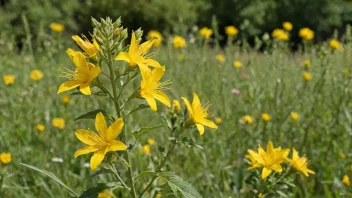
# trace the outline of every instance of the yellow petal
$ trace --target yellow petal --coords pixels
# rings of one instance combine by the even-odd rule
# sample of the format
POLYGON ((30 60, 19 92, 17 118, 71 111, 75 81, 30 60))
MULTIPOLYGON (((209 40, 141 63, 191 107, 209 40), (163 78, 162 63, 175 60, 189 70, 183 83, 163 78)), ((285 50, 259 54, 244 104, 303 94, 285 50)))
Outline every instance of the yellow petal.
POLYGON ((75 65, 77 68, 86 67, 87 63, 86 61, 86 57, 83 53, 79 52, 74 55, 76 56, 73 56, 72 61, 75 65))
POLYGON ((198 109, 199 106, 201 105, 200 100, 197 94, 195 93, 193 93, 192 110, 193 108, 193 110, 198 109))
POLYGON ((158 67, 152 70, 151 74, 153 78, 154 81, 160 81, 160 80, 164 74, 165 72, 165 66, 161 67, 158 67))
POLYGON ((270 168, 275 171, 278 172, 282 172, 283 171, 282 167, 278 164, 275 164, 270 167, 270 168))
POLYGON ((274 147, 272 142, 270 140, 267 145, 267 153, 269 153, 269 154, 274 152, 274 147))
POLYGON ((107 140, 107 126, 104 116, 100 111, 96 116, 95 122, 95 126, 96 130, 100 133, 101 137, 105 140, 107 140))
POLYGON ((94 38, 93 43, 94 47, 98 50, 100 49, 99 45, 94 38))
POLYGON ((263 167, 262 172, 262 176, 261 174, 262 179, 264 179, 270 175, 272 171, 273 170, 268 169, 265 167, 263 167))
POLYGON ((88 146, 90 145, 86 146, 82 148, 81 148, 74 153, 74 157, 76 158, 81 155, 86 154, 97 151, 98 150, 102 148, 98 146, 88 146))
POLYGON ((184 102, 191 117, 192 119, 193 117, 193 110, 190 103, 187 98, 183 97, 180 98, 184 101, 184 102))
POLYGON ((89 84, 90 83, 84 83, 86 84, 81 84, 80 87, 80 92, 84 94, 85 95, 91 95, 91 90, 89 84))
POLYGON ((78 129, 75 133, 77 138, 82 142, 88 145, 103 145, 104 143, 100 136, 95 133, 91 131, 82 129, 78 129))
POLYGON ((148 58, 144 60, 144 64, 149 65, 147 66, 160 67, 162 66, 156 61, 152 59, 148 58))
POLYGON ((89 83, 98 76, 101 72, 101 71, 100 67, 96 66, 94 67, 92 67, 89 71, 89 79, 88 81, 89 83))
POLYGON ((299 159, 299 153, 294 149, 296 148, 293 148, 292 159, 293 160, 295 161, 299 159))
POLYGON ((113 122, 109 127, 107 131, 107 137, 106 137, 108 141, 116 139, 121 132, 124 125, 123 119, 119 118, 113 122))
POLYGON ((143 64, 138 64, 141 74, 143 80, 149 79, 148 78, 150 75, 151 71, 148 67, 147 65, 143 64))
POLYGON ((170 100, 167 95, 160 91, 156 91, 153 95, 153 97, 157 100, 158 100, 164 104, 169 107, 171 107, 171 103, 170 100))
POLYGON ((218 129, 218 126, 213 122, 209 120, 204 118, 205 119, 200 120, 200 124, 207 126, 211 128, 218 129))
POLYGON ((133 32, 132 31, 132 36, 130 45, 129 50, 129 54, 134 54, 137 48, 137 44, 138 45, 136 41, 135 33, 133 32))
POLYGON ((154 98, 150 96, 149 96, 145 97, 145 98, 149 106, 151 107, 152 111, 155 111, 153 112, 157 111, 157 107, 156 102, 154 98))
POLYGON ((102 150, 99 150, 93 153, 95 154, 91 157, 90 164, 92 170, 95 171, 98 166, 103 160, 105 156, 106 152, 105 153, 105 149, 100 149, 102 150))
POLYGON ((196 124, 196 126, 198 130, 200 135, 203 135, 204 133, 204 126, 200 124, 196 124))
POLYGON ((143 43, 139 46, 139 50, 141 50, 142 54, 144 54, 149 51, 149 50, 152 46, 155 40, 156 39, 152 39, 143 43))
POLYGON ((111 141, 109 146, 108 149, 110 151, 119 151, 126 150, 127 148, 127 147, 123 142, 116 140, 112 140, 114 141, 111 141))
POLYGON ((59 94, 65 91, 67 91, 75 88, 79 86, 80 86, 81 82, 77 80, 70 80, 72 81, 63 82, 65 83, 61 84, 58 90, 57 94, 59 94))
POLYGON ((130 63, 130 57, 128 53, 124 52, 120 52, 115 58, 115 60, 120 60, 124 61, 128 63, 130 63))

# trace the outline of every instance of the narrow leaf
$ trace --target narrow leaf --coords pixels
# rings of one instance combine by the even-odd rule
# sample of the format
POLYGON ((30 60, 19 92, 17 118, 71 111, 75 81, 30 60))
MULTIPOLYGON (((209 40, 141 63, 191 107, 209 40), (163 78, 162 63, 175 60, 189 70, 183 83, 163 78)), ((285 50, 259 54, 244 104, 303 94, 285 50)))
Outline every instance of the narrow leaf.
POLYGON ((106 189, 107 189, 111 188, 104 183, 100 183, 95 187, 89 188, 82 193, 79 197, 80 198, 96 198, 100 192, 102 192, 106 189))
POLYGON ((155 129, 165 126, 166 125, 156 125, 158 126, 148 127, 144 127, 140 129, 137 131, 132 131, 132 134, 136 137, 134 138, 138 139, 143 135, 155 129))
POLYGON ((105 117, 108 117, 106 111, 99 109, 95 110, 94 110, 79 116, 80 117, 75 118, 74 121, 80 120, 83 119, 95 119, 96 115, 100 112, 102 112, 105 117))

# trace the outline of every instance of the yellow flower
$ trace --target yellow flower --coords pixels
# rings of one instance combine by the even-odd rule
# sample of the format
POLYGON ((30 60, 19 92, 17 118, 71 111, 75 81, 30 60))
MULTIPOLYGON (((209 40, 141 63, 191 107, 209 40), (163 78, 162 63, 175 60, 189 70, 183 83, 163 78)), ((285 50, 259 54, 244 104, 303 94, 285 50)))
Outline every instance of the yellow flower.
POLYGON ((287 21, 285 23, 284 21, 282 25, 283 27, 286 31, 291 31, 293 27, 292 23, 287 21))
POLYGON ((62 102, 65 104, 68 104, 70 100, 70 99, 68 95, 64 95, 62 98, 62 102))
POLYGON ((41 124, 37 124, 36 127, 37 130, 41 132, 43 132, 45 129, 45 125, 41 124))
POLYGON ((180 111, 181 109, 181 105, 179 101, 177 100, 173 100, 173 106, 176 111, 180 111))
POLYGON ((146 144, 148 145, 145 145, 139 150, 144 153, 148 156, 150 156, 150 145, 146 144))
POLYGON ((64 25, 59 23, 54 22, 50 24, 50 28, 54 31, 59 33, 63 32, 64 28, 64 25))
POLYGON ((90 164, 92 170, 95 171, 97 167, 103 160, 107 152, 112 151, 119 151, 126 150, 127 146, 122 142, 116 139, 121 132, 124 125, 124 121, 120 118, 116 119, 108 128, 103 114, 101 112, 96 115, 95 127, 99 134, 96 133, 90 130, 78 129, 75 133, 77 138, 86 145, 88 145, 80 149, 75 152, 74 157, 76 158, 81 155, 90 153, 94 151, 94 155, 91 157, 90 164))
POLYGON ((180 54, 179 56, 178 54, 178 59, 179 61, 183 61, 185 58, 186 57, 182 54, 180 54))
POLYGON ((253 117, 249 115, 247 115, 243 116, 240 120, 240 123, 245 124, 252 124, 254 121, 253 117))
POLYGON ((348 175, 344 175, 342 179, 342 181, 346 186, 350 186, 351 181, 350 183, 350 177, 349 179, 348 175))
POLYGON ((102 192, 98 193, 98 197, 96 198, 113 198, 112 194, 108 191, 110 190, 105 189, 107 190, 105 190, 102 192))
POLYGON ((4 82, 6 85, 10 85, 14 83, 15 77, 12 75, 5 75, 3 78, 4 82))
POLYGON ((37 70, 33 70, 30 74, 30 78, 35 81, 38 81, 42 79, 43 75, 43 73, 39 70, 35 69, 37 70))
POLYGON ((161 67, 156 67, 156 68, 152 70, 150 69, 146 66, 141 66, 140 69, 142 78, 140 92, 140 96, 145 99, 153 111, 157 110, 156 100, 158 100, 162 103, 169 107, 171 107, 170 98, 169 100, 168 96, 161 91, 167 89, 166 87, 167 83, 161 83, 159 82, 162 77, 164 74, 165 70, 165 66, 161 67))
POLYGON ((151 40, 145 42, 140 45, 139 44, 140 40, 138 41, 137 42, 135 34, 133 31, 131 41, 128 52, 120 52, 115 58, 115 60, 120 60, 124 61, 128 63, 130 67, 134 67, 138 65, 140 67, 144 65, 146 65, 156 67, 161 67, 161 65, 156 61, 150 58, 146 58, 146 54, 155 42, 156 38, 151 38, 151 40))
POLYGON ((233 26, 226 26, 225 29, 225 33, 230 37, 232 37, 238 34, 238 32, 239 32, 237 28, 233 26))
POLYGON ((149 145, 154 145, 155 144, 155 140, 151 138, 148 138, 147 141, 149 145))
POLYGON ((312 40, 314 37, 314 31, 313 31, 310 29, 306 27, 299 30, 299 35, 302 39, 307 40, 312 40))
POLYGON ((259 144, 258 152, 249 149, 248 151, 249 155, 245 156, 251 160, 250 165, 252 166, 247 169, 250 170, 255 168, 259 168, 263 167, 262 171, 261 178, 264 179, 270 175, 272 171, 280 172, 280 174, 283 170, 280 164, 286 161, 287 157, 289 153, 290 149, 281 149, 281 147, 275 148, 274 148, 273 144, 270 140, 267 145, 266 152, 259 144))
POLYGON ((0 156, 0 160, 3 164, 7 164, 11 162, 12 158, 11 157, 11 153, 1 153, 0 156))
POLYGON ((309 68, 311 65, 311 64, 309 60, 305 60, 304 59, 303 64, 305 68, 309 68))
POLYGON ((344 153, 340 152, 339 155, 340 158, 345 159, 346 157, 346 155, 344 153))
POLYGON ((307 72, 304 72, 303 74, 303 78, 308 81, 311 80, 312 76, 311 73, 307 72))
POLYGON ((219 54, 216 56, 216 60, 220 62, 220 63, 224 63, 225 61, 225 57, 223 55, 219 54))
POLYGON ((269 114, 265 113, 261 114, 262 121, 263 120, 267 122, 269 122, 271 118, 269 114))
POLYGON ((294 121, 298 120, 300 116, 299 115, 299 114, 295 112, 291 112, 290 115, 291 119, 294 121))
POLYGON ((65 120, 61 118, 56 118, 52 119, 52 125, 57 128, 62 129, 65 127, 65 120))
POLYGON ((160 193, 158 193, 155 198, 161 198, 162 196, 162 194, 160 193))
POLYGON ((64 77, 68 77, 70 80, 63 83, 59 88, 57 94, 79 87, 81 93, 85 95, 91 95, 91 91, 90 86, 91 82, 101 73, 101 71, 100 67, 93 65, 95 64, 89 63, 87 62, 85 57, 81 52, 77 52, 71 49, 69 49, 66 51, 69 56, 76 67, 76 71, 72 71, 66 68, 62 69, 64 77))
POLYGON ((83 36, 84 40, 80 37, 77 35, 75 35, 71 37, 81 49, 87 54, 89 58, 96 56, 98 53, 100 48, 98 44, 94 39, 92 44, 85 36, 83 36))
POLYGON ((216 117, 215 120, 216 125, 217 124, 221 124, 223 121, 221 117, 216 117))
POLYGON ((289 40, 289 35, 285 30, 281 29, 274 29, 272 33, 272 37, 277 39, 280 40, 285 40, 283 41, 289 40))
POLYGON ((213 33, 213 30, 210 29, 206 27, 202 27, 204 28, 201 28, 199 32, 204 38, 209 39, 213 33))
POLYGON ((292 166, 294 168, 298 171, 302 172, 306 177, 308 177, 308 173, 313 174, 315 174, 315 172, 309 169, 308 168, 308 160, 305 156, 301 157, 299 157, 299 153, 293 147, 292 159, 288 159, 288 160, 292 166))
POLYGON ((153 40, 151 39, 157 38, 154 42, 153 46, 155 47, 159 47, 162 44, 163 38, 162 34, 160 32, 153 30, 152 30, 148 32, 147 36, 148 40, 153 40))
POLYGON ((239 61, 234 61, 233 65, 235 66, 233 67, 240 68, 242 67, 242 63, 239 61))
POLYGON ((335 39, 333 39, 329 41, 329 46, 333 49, 335 49, 342 50, 342 47, 339 41, 335 39))
POLYGON ((175 36, 173 39, 173 44, 174 48, 185 48, 187 45, 186 41, 183 37, 179 36, 175 36))
POLYGON ((208 109, 210 105, 203 107, 200 102, 200 100, 197 94, 195 93, 193 93, 193 100, 192 104, 184 97, 181 98, 184 102, 187 108, 191 119, 195 124, 198 130, 200 135, 203 135, 204 133, 204 126, 207 126, 211 128, 217 129, 218 127, 215 123, 207 119, 208 115, 209 117, 208 109))

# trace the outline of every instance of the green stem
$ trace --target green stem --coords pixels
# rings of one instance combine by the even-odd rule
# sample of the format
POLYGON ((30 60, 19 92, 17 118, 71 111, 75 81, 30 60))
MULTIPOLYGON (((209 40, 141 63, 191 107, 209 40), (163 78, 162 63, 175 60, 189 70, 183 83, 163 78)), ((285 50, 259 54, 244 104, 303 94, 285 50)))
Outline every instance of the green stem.
POLYGON ((114 173, 123 186, 130 191, 132 190, 125 184, 125 183, 121 178, 118 173, 114 164, 110 163, 110 168, 114 173))

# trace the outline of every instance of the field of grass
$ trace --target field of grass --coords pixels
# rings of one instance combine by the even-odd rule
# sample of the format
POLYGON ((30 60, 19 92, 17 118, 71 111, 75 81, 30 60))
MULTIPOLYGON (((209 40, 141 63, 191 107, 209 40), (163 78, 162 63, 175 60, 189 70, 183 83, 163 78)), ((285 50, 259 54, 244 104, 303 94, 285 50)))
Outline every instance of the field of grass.
MULTIPOLYGON (((348 197, 352 196, 351 187, 342 181, 343 175, 352 176, 352 155, 351 151, 352 119, 352 93, 351 89, 352 43, 346 37, 342 50, 332 50, 327 43, 313 45, 308 43, 303 50, 291 52, 284 41, 274 41, 262 51, 232 45, 220 48, 202 43, 199 38, 193 43, 187 39, 187 48, 174 49, 170 38, 164 38, 164 45, 151 49, 156 55, 152 57, 167 68, 163 80, 171 80, 170 90, 163 91, 172 99, 180 101, 182 106, 181 114, 187 110, 180 97, 192 98, 192 93, 196 91, 203 104, 211 104, 209 109, 211 121, 217 119, 218 130, 207 128, 201 137, 195 127, 183 133, 185 143, 178 143, 162 170, 174 172, 197 190, 202 197, 250 197, 257 196, 256 185, 251 184, 251 177, 259 178, 260 169, 248 171, 248 161, 245 157, 248 149, 256 150, 259 144, 265 147, 269 141, 273 141, 275 147, 295 148, 309 159, 309 167, 316 173, 307 177, 298 173, 291 176, 287 182, 292 185, 282 185, 279 194, 269 194, 264 197, 348 197), (304 72, 308 72, 312 75, 310 81, 303 77, 304 72), (270 115, 270 120, 265 121, 261 116, 265 113, 270 115), (233 61, 240 61, 243 67, 234 67, 233 61), (225 61, 220 61, 215 58, 220 54, 224 56, 225 61), (251 116, 253 122, 242 119, 247 115, 251 116), (298 113, 299 119, 292 119, 292 113, 298 113), (310 66, 304 66, 304 60, 310 60, 310 66)), ((67 48, 79 49, 69 36, 53 33, 44 43, 43 47, 33 50, 28 45, 19 53, 13 50, 10 43, 3 43, 1 51, 1 77, 12 74, 15 78, 13 85, 0 84, 0 153, 11 153, 12 159, 9 164, 0 163, 0 197, 74 197, 74 195, 45 175, 21 165, 23 163, 51 172, 65 184, 79 194, 88 188, 95 187, 99 183, 118 182, 113 174, 103 174, 89 178, 94 173, 89 166, 90 154, 74 158, 73 153, 84 145, 74 136, 77 129, 94 129, 94 119, 73 120, 77 117, 92 110, 103 109, 109 115, 117 117, 114 105, 107 96, 85 96, 81 94, 70 95, 74 90, 57 95, 58 86, 66 80, 59 77, 62 66, 73 68, 73 64, 65 52, 67 48), (43 78, 38 81, 31 80, 30 74, 35 68, 43 72, 43 78), (65 126, 60 129, 52 125, 53 118, 61 118, 65 120, 65 126), (37 130, 38 123, 46 126, 43 131, 37 130), (68 102, 63 102, 63 97, 68 97, 68 102)), ((155 170, 163 152, 168 148, 173 134, 164 126, 153 130, 142 136, 129 153, 133 167, 132 175, 135 177, 144 171, 155 170), (150 148, 150 156, 141 151, 144 145, 148 145, 148 137, 156 141, 150 148)), ((153 113, 149 108, 138 111, 125 121, 126 145, 134 143, 132 131, 163 124, 171 110, 157 101, 158 111, 153 113)), ((173 197, 165 192, 165 180, 157 179, 143 197, 161 197, 173 197)), ((135 187, 138 195, 154 176, 146 175, 137 181, 135 187)), ((129 182, 127 168, 117 160, 116 167, 125 183, 129 182)), ((140 85, 140 74, 125 90, 127 96, 134 92, 140 85)), ((111 188, 114 197, 128 197, 129 193, 123 188, 111 188)), ((146 103, 144 99, 133 99, 132 103, 127 105, 127 109, 146 103)), ((122 69, 128 66, 122 61, 114 61, 113 67, 122 69)), ((106 168, 108 163, 102 163, 97 170, 106 168)), ((130 44, 130 33, 124 44, 130 44)), ((92 87, 92 93, 99 91, 98 87, 92 87)), ((102 84, 110 81, 102 79, 102 84)))

